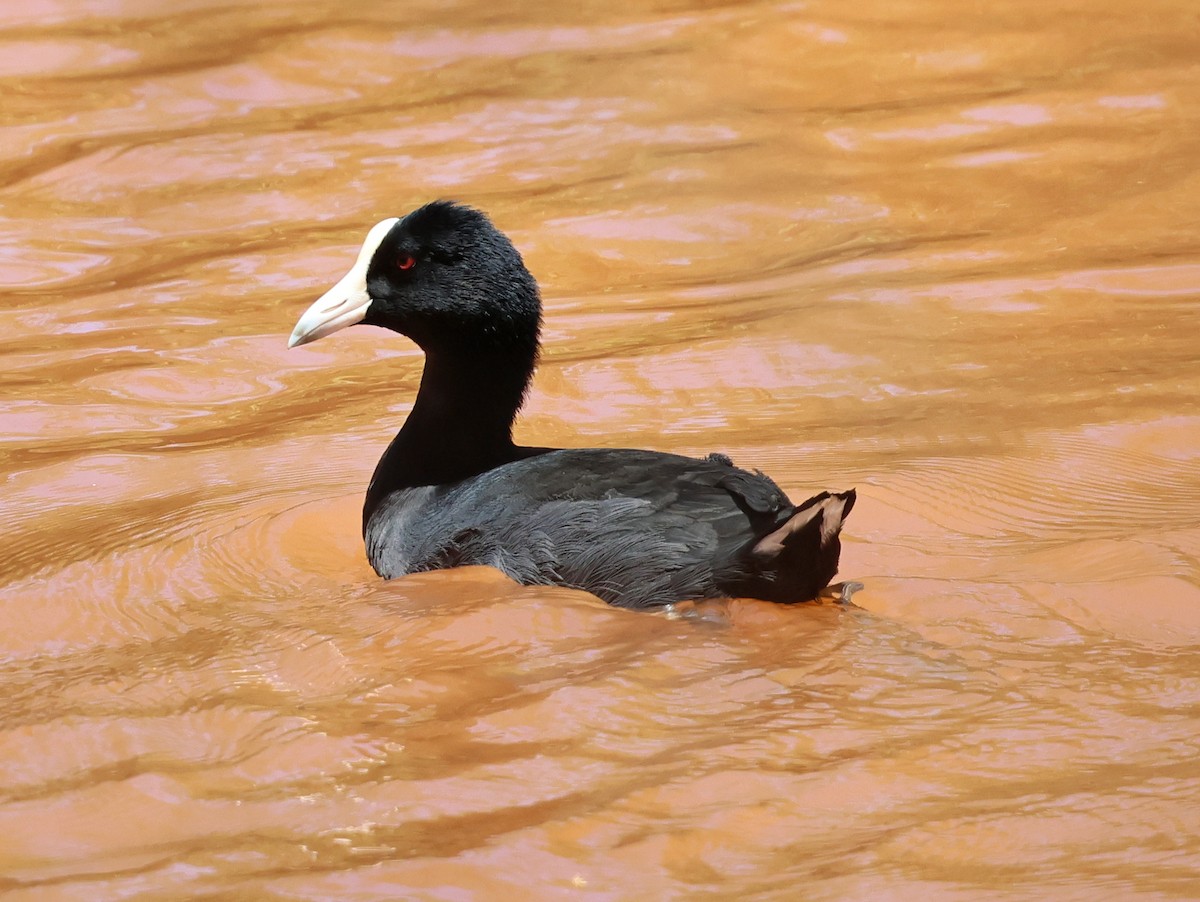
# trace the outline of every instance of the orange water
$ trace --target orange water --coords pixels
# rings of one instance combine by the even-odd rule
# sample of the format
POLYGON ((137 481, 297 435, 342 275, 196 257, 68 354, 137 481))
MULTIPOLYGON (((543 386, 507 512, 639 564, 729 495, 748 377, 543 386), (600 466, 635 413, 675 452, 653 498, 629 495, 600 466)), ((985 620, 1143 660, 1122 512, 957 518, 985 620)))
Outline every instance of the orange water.
POLYGON ((6 285, 0 417, 0 888, 10 900, 231 899, 1186 899, 1200 887, 1200 239, 1200 18, 1192 2, 923 2, 582 5, 284 2, 229 4, 26 0, 0 9, 0 283, 6 285), (442 195, 481 205, 513 236, 545 289, 547 353, 517 438, 525 443, 723 452, 770 473, 793 494, 857 485, 861 499, 845 530, 842 576, 866 583, 855 607, 728 603, 695 620, 614 610, 579 592, 520 588, 482 568, 381 583, 365 564, 358 534, 361 497, 373 465, 411 403, 422 360, 405 339, 364 326, 288 353, 284 341, 300 311, 348 268, 368 225, 442 195))

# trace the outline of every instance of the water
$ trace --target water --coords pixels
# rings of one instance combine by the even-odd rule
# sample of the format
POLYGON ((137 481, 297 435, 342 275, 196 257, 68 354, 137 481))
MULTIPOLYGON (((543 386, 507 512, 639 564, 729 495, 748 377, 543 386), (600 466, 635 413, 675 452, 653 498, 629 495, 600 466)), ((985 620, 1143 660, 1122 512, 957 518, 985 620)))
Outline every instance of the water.
POLYGON ((1145 4, 767 3, 530 8, 522 4, 272 2, 242 6, 41 0, 0 11, 3 333, 0 529, 0 890, 23 899, 331 898, 1192 899, 1200 876, 1200 367, 1197 13, 1182 0, 1145 4), (484 207, 521 247, 547 298, 547 349, 517 437, 528 444, 649 447, 697 455, 719 450, 770 473, 792 494, 856 485, 861 497, 845 531, 841 576, 866 583, 854 606, 714 605, 702 621, 614 610, 579 592, 520 588, 481 568, 380 583, 365 563, 358 533, 361 498, 373 465, 410 406, 422 361, 405 339, 363 326, 289 353, 284 344, 298 313, 347 269, 368 226, 441 195, 484 207))

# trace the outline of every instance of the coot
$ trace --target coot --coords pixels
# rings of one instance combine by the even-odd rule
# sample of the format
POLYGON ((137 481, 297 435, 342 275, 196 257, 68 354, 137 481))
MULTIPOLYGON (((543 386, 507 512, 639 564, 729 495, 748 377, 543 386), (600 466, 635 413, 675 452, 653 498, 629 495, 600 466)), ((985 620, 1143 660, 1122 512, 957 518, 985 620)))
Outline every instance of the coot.
POLYGON ((514 246, 478 209, 439 200, 371 228, 351 270, 303 314, 290 337, 289 347, 300 346, 358 322, 385 327, 407 336, 425 351, 425 366, 413 410, 378 463, 366 494, 362 525, 369 562, 384 579, 427 570, 478 564, 493 566, 524 585, 561 585, 586 590, 617 606, 645 609, 682 600, 735 596, 789 603, 812 599, 837 573, 842 522, 855 502, 855 492, 822 493, 796 506, 767 476, 742 470, 720 453, 701 459, 641 450, 525 448, 512 443, 512 426, 538 359, 541 304, 537 286, 514 246))

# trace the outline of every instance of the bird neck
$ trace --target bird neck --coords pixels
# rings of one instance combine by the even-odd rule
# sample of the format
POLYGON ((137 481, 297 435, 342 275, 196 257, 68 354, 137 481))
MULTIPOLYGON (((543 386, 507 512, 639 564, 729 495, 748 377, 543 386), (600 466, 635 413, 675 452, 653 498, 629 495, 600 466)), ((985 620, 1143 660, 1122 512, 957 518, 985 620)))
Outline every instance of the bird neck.
POLYGON ((380 460, 368 488, 364 508, 364 530, 373 512, 393 491, 418 486, 447 484, 461 481, 523 456, 512 440, 512 426, 532 376, 536 354, 536 345, 532 353, 514 361, 513 352, 427 353, 420 386, 412 411, 380 460))

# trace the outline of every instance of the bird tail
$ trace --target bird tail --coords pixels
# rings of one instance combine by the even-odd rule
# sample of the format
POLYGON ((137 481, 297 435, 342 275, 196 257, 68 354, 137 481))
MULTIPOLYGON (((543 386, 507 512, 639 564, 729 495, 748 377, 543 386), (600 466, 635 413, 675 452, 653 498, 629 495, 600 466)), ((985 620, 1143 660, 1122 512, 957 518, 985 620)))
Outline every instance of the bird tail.
POLYGON ((841 493, 823 492, 803 502, 788 519, 757 542, 750 553, 764 571, 771 573, 772 593, 777 601, 795 602, 813 599, 829 583, 837 572, 841 547, 839 536, 843 523, 855 504, 856 492, 852 489, 841 493))

